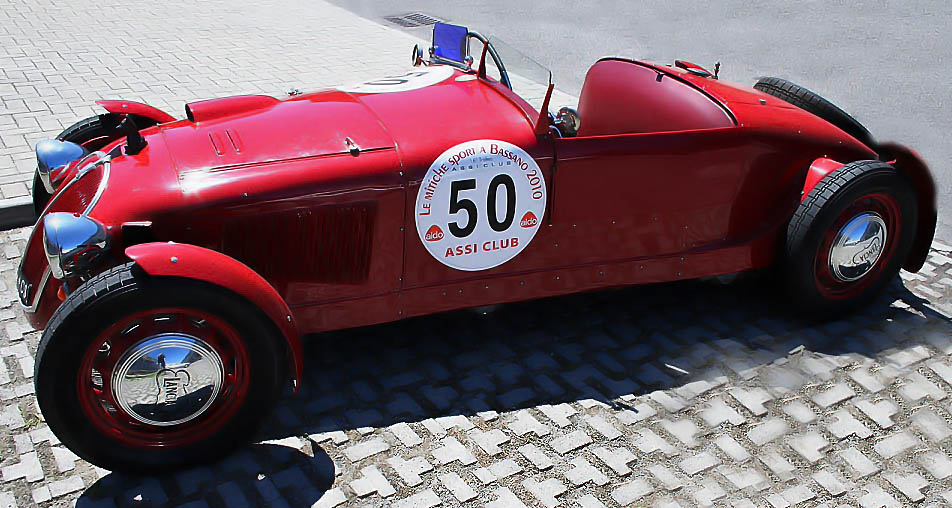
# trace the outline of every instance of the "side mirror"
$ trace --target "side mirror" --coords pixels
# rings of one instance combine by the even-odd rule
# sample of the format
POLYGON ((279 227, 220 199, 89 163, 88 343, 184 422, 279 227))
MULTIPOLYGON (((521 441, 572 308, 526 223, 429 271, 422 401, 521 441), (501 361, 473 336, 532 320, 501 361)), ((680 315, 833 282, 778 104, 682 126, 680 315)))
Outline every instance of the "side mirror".
POLYGON ((573 137, 577 135, 580 124, 580 117, 578 113, 574 108, 568 107, 563 107, 559 109, 554 121, 556 126, 565 137, 573 137))
POLYGON ((413 46, 412 63, 413 67, 421 66, 423 63, 423 51, 418 44, 413 46))
POLYGON ((432 41, 431 54, 437 58, 465 64, 465 59, 468 55, 467 46, 467 40, 468 28, 461 26, 442 23, 435 23, 433 30, 433 37, 432 41))

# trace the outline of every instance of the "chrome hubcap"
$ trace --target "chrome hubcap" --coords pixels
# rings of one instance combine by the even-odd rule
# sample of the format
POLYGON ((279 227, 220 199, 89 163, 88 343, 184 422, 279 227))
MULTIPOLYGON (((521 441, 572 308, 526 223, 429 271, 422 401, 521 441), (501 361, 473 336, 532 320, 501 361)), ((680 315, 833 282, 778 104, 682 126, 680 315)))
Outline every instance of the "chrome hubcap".
POLYGON ((112 384, 116 400, 122 409, 133 418, 143 423, 160 426, 170 426, 187 422, 199 416, 209 408, 221 389, 224 373, 223 361, 215 349, 203 340, 186 334, 168 333, 149 337, 132 346, 120 359, 112 377, 112 384))
POLYGON ((887 229, 884 221, 878 214, 871 212, 864 212, 851 219, 835 236, 829 256, 829 265, 831 273, 839 280, 843 282, 851 282, 859 279, 871 271, 882 255, 887 237, 887 229))

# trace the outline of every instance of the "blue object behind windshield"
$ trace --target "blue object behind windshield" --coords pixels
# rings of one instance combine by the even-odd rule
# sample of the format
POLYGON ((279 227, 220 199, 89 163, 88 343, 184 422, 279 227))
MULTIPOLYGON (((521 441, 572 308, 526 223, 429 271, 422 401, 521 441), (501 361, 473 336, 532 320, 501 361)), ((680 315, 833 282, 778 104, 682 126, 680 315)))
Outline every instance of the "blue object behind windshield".
POLYGON ((433 55, 441 58, 461 63, 464 63, 464 59, 466 55, 466 43, 468 30, 466 27, 438 22, 434 25, 433 32, 432 47, 433 55))

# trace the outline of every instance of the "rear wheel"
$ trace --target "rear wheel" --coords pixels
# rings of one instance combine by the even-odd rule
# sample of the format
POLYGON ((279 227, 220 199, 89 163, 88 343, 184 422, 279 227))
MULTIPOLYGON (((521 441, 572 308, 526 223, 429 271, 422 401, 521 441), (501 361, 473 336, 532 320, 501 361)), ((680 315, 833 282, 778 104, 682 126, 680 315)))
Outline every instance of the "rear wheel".
POLYGON ((52 430, 66 446, 85 459, 106 469, 152 472, 215 460, 254 433, 280 394, 284 379, 284 350, 260 312, 238 296, 208 284, 185 279, 145 276, 131 263, 107 271, 84 284, 61 305, 45 331, 37 352, 36 392, 40 408, 52 430))
POLYGON ((843 166, 823 178, 802 201, 788 226, 783 272, 787 291, 793 303, 802 310, 824 318, 854 307, 870 299, 896 276, 911 247, 917 222, 917 211, 915 194, 909 183, 889 164, 877 161, 858 161, 843 166))
POLYGON ((754 88, 770 95, 774 96, 815 115, 827 121, 855 138, 870 147, 874 147, 874 140, 871 134, 863 125, 850 115, 818 94, 792 82, 776 77, 762 78, 755 84, 754 88))

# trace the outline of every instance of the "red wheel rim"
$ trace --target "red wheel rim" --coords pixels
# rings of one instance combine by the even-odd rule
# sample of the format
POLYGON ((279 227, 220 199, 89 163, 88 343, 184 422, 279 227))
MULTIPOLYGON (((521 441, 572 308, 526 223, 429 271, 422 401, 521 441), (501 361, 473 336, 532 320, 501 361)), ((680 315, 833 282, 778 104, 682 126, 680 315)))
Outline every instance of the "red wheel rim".
MULTIPOLYGON (((142 448, 173 447, 185 445, 205 438, 223 427, 241 406, 247 394, 249 382, 248 354, 237 332, 223 320, 205 312, 186 308, 170 307, 142 311, 125 317, 99 334, 84 353, 76 380, 77 394, 83 412, 96 429, 110 438, 127 445, 142 448), (219 387, 204 405, 199 414, 180 424, 149 423, 138 413, 124 409, 130 405, 122 402, 122 381, 116 382, 113 374, 123 372, 123 359, 136 356, 144 345, 163 337, 182 337, 202 346, 220 362, 219 387)), ((161 384, 160 373, 146 382, 161 384)), ((169 372, 163 363, 162 372, 169 372)))
POLYGON ((825 297, 832 300, 846 300, 857 296, 862 293, 874 283, 893 257, 902 233, 901 228, 902 217, 899 205, 894 197, 885 193, 869 193, 858 198, 840 213, 824 234, 814 262, 814 276, 817 289, 825 297), (885 239, 878 257, 865 273, 854 280, 845 280, 836 274, 832 266, 832 253, 838 236, 849 223, 864 214, 874 216, 881 220, 885 228, 885 239))

